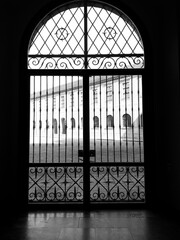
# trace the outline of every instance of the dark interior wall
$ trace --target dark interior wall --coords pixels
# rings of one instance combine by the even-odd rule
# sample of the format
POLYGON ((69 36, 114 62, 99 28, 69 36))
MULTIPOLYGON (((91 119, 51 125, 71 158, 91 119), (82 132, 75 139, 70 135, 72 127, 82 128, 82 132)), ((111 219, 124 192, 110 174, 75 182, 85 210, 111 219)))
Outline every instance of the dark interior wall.
MULTIPOLYGON (((145 153, 147 168, 147 196, 149 200, 149 205, 154 207, 160 205, 164 207, 174 206, 175 208, 180 210, 180 162, 179 158, 180 154, 180 129, 179 125, 180 113, 179 107, 180 103, 179 62, 178 16, 177 6, 173 1, 169 2, 162 5, 160 1, 152 0, 140 1, 128 0, 106 0, 111 4, 116 6, 124 11, 136 24, 144 40, 147 72, 143 87, 144 93, 144 117, 145 153)), ((27 162, 28 155, 28 80, 23 70, 26 65, 26 51, 29 37, 31 32, 39 20, 52 8, 64 2, 62 1, 38 0, 25 1, 15 0, 17 1, 8 0, 1 4, 1 12, 0 16, 1 28, 1 35, 0 39, 1 45, 0 70, 1 82, 1 149, 0 198, 2 203, 1 207, 8 203, 8 209, 21 208, 24 204, 26 196, 25 194, 25 184, 27 177, 25 162, 27 162)))

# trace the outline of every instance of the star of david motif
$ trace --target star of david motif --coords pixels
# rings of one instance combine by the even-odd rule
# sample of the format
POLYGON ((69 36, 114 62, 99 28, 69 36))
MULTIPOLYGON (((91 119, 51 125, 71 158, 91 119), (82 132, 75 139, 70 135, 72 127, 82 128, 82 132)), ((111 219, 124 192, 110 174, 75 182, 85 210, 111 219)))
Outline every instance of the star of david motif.
POLYGON ((114 39, 115 38, 117 33, 114 28, 110 27, 107 27, 104 32, 105 33, 103 33, 105 37, 109 40, 114 39))
POLYGON ((63 41, 64 40, 68 37, 69 33, 68 32, 65 28, 59 28, 56 32, 55 34, 58 39, 63 41))

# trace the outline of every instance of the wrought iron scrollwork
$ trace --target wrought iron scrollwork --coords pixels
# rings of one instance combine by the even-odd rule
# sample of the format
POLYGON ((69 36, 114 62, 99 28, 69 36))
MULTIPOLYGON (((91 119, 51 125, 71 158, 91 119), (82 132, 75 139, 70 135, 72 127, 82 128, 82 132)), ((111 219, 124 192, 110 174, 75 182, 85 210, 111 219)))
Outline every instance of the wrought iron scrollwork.
POLYGON ((110 167, 106 166, 91 167, 90 173, 91 183, 91 191, 90 196, 92 202, 121 202, 126 201, 131 202, 135 201, 136 202, 144 202, 145 198, 144 175, 144 167, 142 166, 135 167, 113 166, 110 167))
POLYGON ((44 57, 40 57, 32 58, 34 57, 29 57, 28 60, 28 68, 31 69, 82 69, 84 66, 84 62, 83 58, 74 57, 70 58, 71 57, 62 58, 54 57, 50 58, 44 57))
POLYGON ((62 202, 60 201, 67 202, 82 202, 83 198, 83 188, 82 184, 83 171, 82 167, 44 167, 29 167, 29 202, 62 202))
POLYGON ((125 57, 118 57, 109 56, 105 57, 94 57, 88 58, 88 65, 89 69, 131 69, 140 68, 144 68, 144 58, 143 56, 125 57))

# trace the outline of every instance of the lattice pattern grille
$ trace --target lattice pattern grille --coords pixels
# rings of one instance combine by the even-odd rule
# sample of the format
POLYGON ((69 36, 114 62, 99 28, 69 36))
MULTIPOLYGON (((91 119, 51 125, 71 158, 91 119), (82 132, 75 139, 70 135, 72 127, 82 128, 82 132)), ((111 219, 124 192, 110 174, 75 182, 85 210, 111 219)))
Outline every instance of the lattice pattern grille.
POLYGON ((122 15, 118 15, 109 10, 101 8, 93 7, 89 7, 88 10, 88 54, 143 54, 143 47, 142 42, 135 28, 130 21, 126 17, 122 15))
POLYGON ((49 14, 37 27, 33 35, 29 45, 29 56, 41 55, 62 56, 66 55, 77 56, 77 57, 87 55, 130 55, 137 54, 144 55, 144 50, 142 40, 140 35, 134 23, 122 12, 115 13, 114 10, 109 7, 89 6, 87 8, 87 16, 85 16, 84 7, 80 6, 78 2, 76 6, 64 10, 60 9, 49 14), (85 47, 85 46, 87 46, 87 52, 85 47), (87 29, 87 33, 86 33, 85 29, 87 29), (84 36, 87 34, 87 38, 84 36))
POLYGON ((81 202, 83 199, 83 180, 82 182, 83 174, 83 167, 59 167, 51 166, 49 167, 39 166, 37 167, 29 167, 29 202, 57 202, 61 201, 66 202, 81 202))
POLYGON ((92 202, 121 202, 125 201, 126 202, 137 201, 135 202, 142 201, 142 203, 145 199, 144 176, 144 167, 142 166, 135 167, 135 166, 128 167, 120 166, 113 166, 109 167, 105 166, 93 166, 90 170, 91 193, 90 197, 92 202))

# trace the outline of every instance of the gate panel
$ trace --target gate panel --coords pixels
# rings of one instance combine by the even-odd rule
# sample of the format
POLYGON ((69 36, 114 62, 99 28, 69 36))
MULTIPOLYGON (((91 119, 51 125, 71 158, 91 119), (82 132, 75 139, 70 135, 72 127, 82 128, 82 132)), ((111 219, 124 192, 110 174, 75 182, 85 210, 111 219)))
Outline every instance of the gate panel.
POLYGON ((142 77, 145 64, 143 42, 137 27, 126 14, 110 5, 94 1, 77 1, 60 6, 48 13, 36 27, 29 42, 28 53, 28 74, 30 78, 30 123, 29 156, 29 203, 71 202, 75 203, 79 202, 84 204, 106 202, 145 202, 143 126, 142 95, 142 77))
POLYGON ((29 202, 79 202, 83 201, 83 164, 82 160, 78 155, 78 151, 83 147, 82 138, 83 132, 81 120, 83 116, 82 100, 83 96, 82 85, 82 77, 78 76, 31 76, 30 81, 31 85, 30 118, 30 142, 29 165, 29 202))
POLYGON ((141 202, 145 201, 144 168, 143 128, 142 118, 143 114, 142 109, 142 75, 123 75, 121 76, 114 75, 110 76, 92 76, 90 79, 90 149, 95 151, 94 156, 90 158, 90 202, 115 202, 130 201, 141 202))

